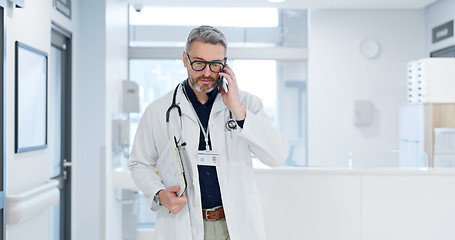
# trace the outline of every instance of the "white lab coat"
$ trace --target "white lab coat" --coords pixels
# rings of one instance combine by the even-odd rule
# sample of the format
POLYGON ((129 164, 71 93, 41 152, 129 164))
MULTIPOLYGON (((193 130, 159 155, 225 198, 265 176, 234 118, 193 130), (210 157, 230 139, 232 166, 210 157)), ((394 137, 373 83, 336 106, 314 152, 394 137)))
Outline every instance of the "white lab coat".
MULTIPOLYGON (((209 117, 209 127, 212 150, 219 154, 219 165, 216 167, 227 224, 231 240, 247 240, 266 239, 259 196, 251 160, 251 153, 255 154, 263 163, 272 166, 280 166, 288 156, 288 144, 286 138, 272 126, 263 108, 261 101, 256 97, 240 90, 240 99, 247 112, 243 128, 238 128, 232 132, 227 130, 225 125, 229 117, 229 110, 224 104, 219 93, 216 98, 209 117)), ((186 193, 188 201, 184 208, 177 214, 167 213, 166 209, 153 201, 153 197, 158 190, 165 188, 161 182, 156 172, 155 164, 168 141, 166 126, 166 112, 172 102, 173 91, 156 100, 147 107, 138 127, 129 163, 131 174, 138 188, 143 192, 154 211, 158 211, 155 230, 156 240, 181 240, 185 239, 204 240, 204 233, 198 172, 197 167, 199 139, 200 130, 195 113, 185 96, 180 85, 176 98, 176 103, 181 107, 182 115, 183 129, 181 134, 177 109, 172 110, 169 127, 171 135, 182 135, 183 139, 187 144, 186 148, 190 161, 191 169, 185 169, 186 173, 192 175, 192 181, 187 182, 188 187, 186 193)))

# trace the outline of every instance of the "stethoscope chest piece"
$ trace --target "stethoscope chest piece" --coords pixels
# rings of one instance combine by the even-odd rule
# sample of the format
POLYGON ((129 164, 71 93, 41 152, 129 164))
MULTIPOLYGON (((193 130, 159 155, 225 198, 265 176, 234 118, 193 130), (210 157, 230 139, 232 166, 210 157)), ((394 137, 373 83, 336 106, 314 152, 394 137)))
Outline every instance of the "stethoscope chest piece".
POLYGON ((231 111, 230 113, 230 117, 228 121, 226 122, 226 126, 227 130, 231 131, 237 129, 237 123, 233 117, 231 111))

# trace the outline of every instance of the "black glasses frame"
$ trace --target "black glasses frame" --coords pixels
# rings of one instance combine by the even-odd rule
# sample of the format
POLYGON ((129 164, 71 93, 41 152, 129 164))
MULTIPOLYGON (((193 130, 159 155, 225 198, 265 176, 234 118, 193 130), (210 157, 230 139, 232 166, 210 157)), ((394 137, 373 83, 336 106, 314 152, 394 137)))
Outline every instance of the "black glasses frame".
POLYGON ((187 52, 186 54, 191 67, 194 71, 202 71, 207 67, 207 63, 208 64, 211 71, 215 73, 219 73, 223 71, 223 70, 226 66, 227 57, 223 59, 224 63, 217 62, 201 61, 199 60, 191 61, 187 52), (203 63, 204 65, 204 67, 202 69, 198 70, 196 70, 193 66, 194 63, 203 63), (222 66, 221 70, 219 71, 214 71, 212 68, 212 64, 221 64, 222 66))

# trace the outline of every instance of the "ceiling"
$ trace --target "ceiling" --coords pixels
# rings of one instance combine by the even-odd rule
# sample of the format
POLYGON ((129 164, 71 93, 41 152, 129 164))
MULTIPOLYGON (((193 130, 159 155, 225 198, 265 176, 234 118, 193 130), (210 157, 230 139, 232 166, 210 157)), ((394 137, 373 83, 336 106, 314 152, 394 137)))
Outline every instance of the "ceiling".
POLYGON ((158 0, 125 0, 137 7, 146 6, 179 7, 272 7, 292 9, 295 8, 326 9, 422 9, 439 0, 287 0, 282 3, 271 3, 266 0, 226 0, 222 1, 206 0, 172 0, 168 1, 158 0))

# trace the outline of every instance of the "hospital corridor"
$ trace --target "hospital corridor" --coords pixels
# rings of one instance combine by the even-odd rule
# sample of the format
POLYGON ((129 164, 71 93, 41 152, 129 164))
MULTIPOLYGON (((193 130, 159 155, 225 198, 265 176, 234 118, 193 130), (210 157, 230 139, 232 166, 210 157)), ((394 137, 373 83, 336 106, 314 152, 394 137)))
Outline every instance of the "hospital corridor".
POLYGON ((211 240, 209 226, 236 240, 455 240, 455 39, 454 34, 455 0, 238 0, 224 1, 190 0, 159 1, 151 0, 0 0, 1 133, 0 240, 211 240))

